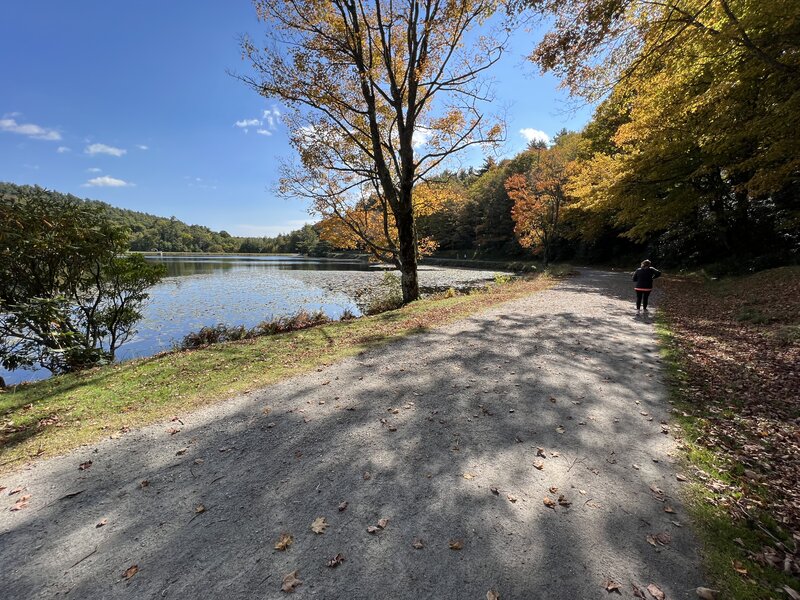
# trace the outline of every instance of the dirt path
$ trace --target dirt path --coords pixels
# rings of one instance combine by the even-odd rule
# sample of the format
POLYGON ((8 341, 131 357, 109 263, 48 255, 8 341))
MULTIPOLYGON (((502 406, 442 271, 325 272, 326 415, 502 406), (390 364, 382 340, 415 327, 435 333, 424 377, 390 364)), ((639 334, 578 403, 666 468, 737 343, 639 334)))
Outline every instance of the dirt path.
POLYGON ((430 333, 423 334, 212 408, 89 447, 2 478, 0 501, 0 596, 12 598, 281 598, 282 576, 296 569, 302 581, 295 596, 334 599, 388 598, 483 599, 493 589, 504 599, 604 599, 606 579, 619 583, 623 597, 634 597, 631 585, 657 584, 669 599, 694 597, 694 588, 702 584, 696 544, 679 501, 671 437, 661 432, 668 410, 651 321, 634 318, 626 275, 588 271, 553 288, 430 333), (295 540, 285 553, 273 548, 283 531, 295 540), (324 535, 309 529, 318 516, 328 520, 324 535), (10 511, 20 496, 30 494, 27 509, 10 511), (366 530, 385 517, 389 525, 372 534, 366 530), (346 560, 334 569, 325 564, 339 553, 346 560), (121 574, 134 564, 139 571, 126 581, 121 574), (663 532, 663 546, 645 539, 663 532), (664 503, 655 498, 651 486, 667 495, 664 503), (553 509, 544 505, 545 496, 557 502, 553 509), (25 490, 9 497, 8 492, 21 485, 25 490), (557 504, 562 494, 571 506, 557 504))

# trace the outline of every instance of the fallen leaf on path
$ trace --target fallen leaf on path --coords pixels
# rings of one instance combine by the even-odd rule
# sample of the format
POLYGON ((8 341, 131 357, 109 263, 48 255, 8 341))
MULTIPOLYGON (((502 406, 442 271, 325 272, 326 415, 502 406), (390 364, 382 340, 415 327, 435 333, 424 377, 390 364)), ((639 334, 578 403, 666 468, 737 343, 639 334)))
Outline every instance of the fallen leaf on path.
POLYGON ((489 488, 492 494, 499 495, 499 489, 496 487, 493 486, 489 488))
POLYGON ((548 497, 544 497, 543 502, 546 507, 550 508, 555 509, 556 503, 555 501, 548 497))
POLYGON ((23 487, 19 487, 12 489, 8 494, 9 496, 17 494, 21 492, 26 488, 23 487))
POLYGON ((676 477, 677 481, 682 482, 688 481, 685 475, 681 474, 676 474, 676 477))
POLYGON ((181 430, 177 428, 173 427, 171 427, 167 429, 166 432, 171 435, 174 435, 180 432, 181 430))
POLYGON ((486 600, 500 600, 500 596, 499 593, 493 590, 488 590, 486 596, 486 600))
POLYGON ((654 499, 661 502, 665 501, 666 496, 665 492, 656 486, 650 486, 651 493, 654 499))
POLYGON ((544 463, 540 461, 536 461, 538 462, 533 463, 534 468, 535 468, 538 470, 543 470, 544 467, 544 463))
POLYGON ((554 397, 550 397, 549 400, 550 402, 555 403, 557 402, 557 399, 554 397))
POLYGON ((380 528, 376 526, 368 526, 367 529, 368 533, 373 534, 378 533, 376 532, 380 531, 380 528))
POLYGON ((298 577, 298 571, 296 570, 287 574, 283 577, 281 591, 288 593, 293 593, 297 587, 303 583, 298 577))
POLYGON ((669 522, 673 525, 677 527, 682 527, 682 524, 678 521, 673 520, 669 522))
POLYGON ((122 573, 122 578, 127 580, 128 579, 132 578, 138 571, 139 570, 138 565, 132 565, 122 573))
POLYGON ((290 534, 286 533, 281 533, 279 540, 275 543, 274 547, 276 550, 283 551, 287 550, 289 546, 293 543, 293 538, 290 534))
POLYGON ((664 512, 672 514, 676 513, 675 512, 675 510, 669 505, 665 505, 664 508, 664 512))
POLYGON ((205 506, 202 504, 200 504, 196 506, 195 511, 196 514, 200 514, 205 512, 206 510, 205 506))
POLYGON ((108 523, 108 519, 106 519, 104 518, 96 524, 96 528, 100 528, 104 526, 108 523))
POLYGON ((556 432, 560 434, 562 434, 565 432, 565 428, 563 426, 559 426, 556 428, 556 432))
POLYGON ((412 543, 412 547, 416 549, 423 549, 424 547, 424 542, 423 540, 419 538, 415 538, 414 542, 412 543))
POLYGON ((272 407, 270 406, 266 406, 262 409, 262 413, 265 415, 269 415, 272 411, 272 407))
POLYGON ((25 495, 21 496, 17 499, 15 503, 10 509, 10 511, 14 512, 22 510, 28 507, 31 496, 29 493, 25 495))
POLYGON ((537 447, 537 456, 542 458, 546 458, 546 456, 545 449, 541 447, 537 447))
POLYGON ((188 447, 183 447, 185 448, 179 449, 180 450, 176 451, 176 455, 179 456, 183 455, 188 451, 188 447))
POLYGON ((324 517, 317 517, 313 522, 310 527, 312 531, 318 534, 324 534, 325 530, 329 525, 324 517))
POLYGON ((634 597, 637 598, 646 600, 646 597, 643 591, 635 584, 631 582, 632 590, 634 597))
POLYGON ((338 511, 341 512, 345 511, 348 507, 348 502, 346 501, 344 501, 340 503, 338 507, 338 511))
POLYGON ((144 488, 149 487, 150 483, 148 480, 142 480, 140 483, 140 488, 144 488))
POLYGON ((558 504, 562 506, 567 507, 571 506, 571 502, 563 495, 560 495, 558 499, 558 504))
POLYGON ((202 465, 204 463, 204 459, 202 458, 197 458, 194 460, 194 464, 198 465, 202 465))
POLYGON ((363 480, 370 480, 372 476, 370 472, 369 473, 368 471, 363 473, 363 480))
POLYGON ((326 566, 330 568, 334 568, 341 564, 345 561, 345 557, 341 553, 337 553, 337 555, 328 561, 327 560, 326 566))
POLYGON ((395 425, 391 424, 387 426, 388 431, 393 432, 397 431, 397 427, 395 425))
MULTIPOLYGON (((698 597, 702 600, 716 600, 718 592, 718 590, 714 590, 709 588, 703 587, 699 587, 695 590, 698 597)), ((800 596, 797 598, 800 599, 800 596)))
POLYGON ((377 524, 379 528, 384 529, 388 526, 389 520, 388 518, 380 518, 377 524))
POLYGON ((550 493, 554 494, 558 492, 558 487, 555 486, 551 486, 549 489, 550 493))
POLYGON ((612 580, 608 579, 603 584, 605 590, 609 593, 615 592, 621 595, 620 585, 612 580))
POLYGON ((517 498, 517 497, 512 494, 507 494, 507 499, 512 503, 516 503, 518 499, 517 498))
POLYGON ((472 473, 467 472, 463 474, 463 478, 469 480, 475 479, 476 475, 472 473))
POLYGON ((655 584, 652 583, 647 586, 647 590, 655 600, 665 600, 666 597, 663 591, 655 584))
POLYGON ((632 464, 632 468, 636 470, 640 470, 640 465, 636 464, 632 464))
POLYGON ((84 462, 80 464, 78 468, 82 471, 87 470, 92 466, 93 462, 94 461, 89 460, 84 462))
POLYGON ((451 550, 455 550, 457 551, 462 549, 463 547, 463 541, 461 540, 450 540, 449 543, 449 547, 451 550))

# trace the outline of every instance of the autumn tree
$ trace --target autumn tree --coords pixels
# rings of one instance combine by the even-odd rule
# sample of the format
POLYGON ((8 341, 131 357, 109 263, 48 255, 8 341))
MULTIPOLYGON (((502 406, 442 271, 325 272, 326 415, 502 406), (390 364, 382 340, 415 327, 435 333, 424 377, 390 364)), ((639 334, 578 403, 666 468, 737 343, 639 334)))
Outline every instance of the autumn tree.
POLYGON ((401 271, 404 303, 418 298, 414 189, 456 152, 473 145, 496 141, 502 134, 501 126, 486 119, 480 107, 491 96, 481 75, 501 57, 502 41, 495 35, 478 35, 477 29, 497 10, 496 0, 332 0, 255 0, 257 15, 267 26, 267 44, 260 48, 250 37, 243 40, 243 50, 256 75, 240 77, 263 96, 279 99, 292 110, 285 118, 299 162, 284 165, 280 190, 286 196, 310 200, 314 211, 326 221, 335 219, 377 256, 390 259, 401 271))
POLYGON ((590 215, 603 215, 611 226, 635 241, 695 236, 698 261, 720 256, 789 251, 800 244, 796 234, 800 220, 800 140, 795 133, 800 125, 800 22, 795 1, 786 0, 764 3, 730 0, 549 0, 533 3, 545 11, 558 11, 554 26, 532 55, 544 69, 556 72, 573 93, 592 100, 605 97, 596 115, 604 124, 591 134, 593 149, 576 173, 572 191, 587 223, 598 223, 590 215))
POLYGON ((578 153, 580 134, 563 132, 555 138, 553 147, 537 147, 527 151, 534 156, 529 172, 510 175, 505 181, 505 187, 509 196, 513 202, 512 214, 515 234, 522 246, 540 251, 545 266, 551 259, 554 245, 561 235, 563 208, 567 201, 567 187, 569 180, 569 172, 578 153))

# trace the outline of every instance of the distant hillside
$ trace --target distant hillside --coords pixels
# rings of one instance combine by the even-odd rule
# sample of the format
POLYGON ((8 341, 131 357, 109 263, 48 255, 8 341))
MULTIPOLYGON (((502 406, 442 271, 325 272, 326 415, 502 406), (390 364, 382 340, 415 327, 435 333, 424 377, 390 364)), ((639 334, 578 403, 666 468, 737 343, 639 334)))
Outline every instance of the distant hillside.
MULTIPOLYGON (((70 194, 64 194, 54 191, 47 192, 56 199, 68 199, 91 203, 101 207, 112 221, 126 228, 130 233, 130 249, 136 251, 193 252, 264 253, 294 253, 317 254, 327 250, 319 240, 316 230, 309 225, 285 235, 275 237, 247 238, 232 236, 225 231, 214 231, 204 226, 187 224, 173 217, 161 217, 141 212, 114 207, 104 202, 79 198, 70 194)), ((0 182, 0 196, 15 196, 32 186, 20 186, 12 183, 0 182)))

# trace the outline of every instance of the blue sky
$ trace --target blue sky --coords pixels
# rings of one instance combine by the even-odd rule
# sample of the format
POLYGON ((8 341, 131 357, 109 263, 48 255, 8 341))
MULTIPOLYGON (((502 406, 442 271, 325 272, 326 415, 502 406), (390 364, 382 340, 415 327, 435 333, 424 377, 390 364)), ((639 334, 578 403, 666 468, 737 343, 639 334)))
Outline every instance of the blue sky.
MULTIPOLYGON (((276 235, 312 221, 303 203, 276 197, 277 159, 290 153, 285 126, 276 117, 282 106, 261 97, 225 72, 246 72, 248 67, 241 59, 238 37, 248 32, 258 41, 263 30, 249 0, 114 1, 6 0, 0 25, 0 180, 42 186, 120 206, 226 230, 235 235, 276 235)), ((562 128, 580 129, 591 115, 588 108, 570 113, 554 78, 540 76, 523 59, 538 37, 522 30, 516 34, 510 50, 491 73, 496 82, 496 108, 503 108, 507 116, 508 140, 500 155, 512 155, 528 144, 521 130, 539 130, 551 136, 562 128)), ((472 155, 465 162, 479 166, 482 158, 472 155)))

